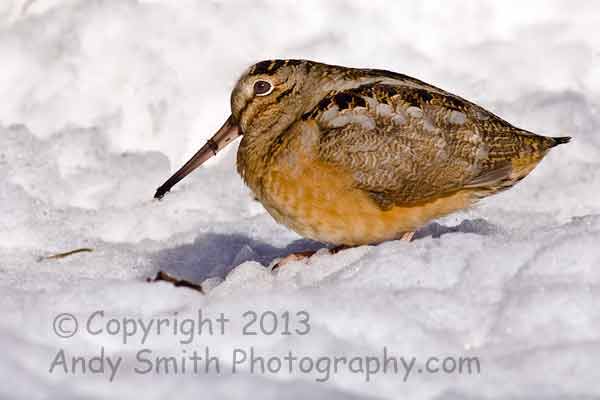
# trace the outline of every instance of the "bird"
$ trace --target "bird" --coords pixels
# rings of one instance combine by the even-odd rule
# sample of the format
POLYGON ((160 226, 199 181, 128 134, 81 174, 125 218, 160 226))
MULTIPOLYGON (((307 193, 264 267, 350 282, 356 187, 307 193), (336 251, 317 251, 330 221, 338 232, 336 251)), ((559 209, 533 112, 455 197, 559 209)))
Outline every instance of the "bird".
POLYGON ((155 198, 161 199, 175 184, 218 152, 241 137, 237 153, 237 170, 256 198, 274 219, 304 237, 335 246, 346 247, 376 244, 391 240, 411 240, 416 230, 435 219, 472 206, 481 199, 512 187, 530 173, 553 147, 568 142, 572 138, 542 136, 516 127, 477 104, 413 77, 383 69, 353 68, 300 59, 274 59, 259 62, 249 67, 240 77, 231 93, 231 115, 213 137, 182 167, 156 191, 155 198))

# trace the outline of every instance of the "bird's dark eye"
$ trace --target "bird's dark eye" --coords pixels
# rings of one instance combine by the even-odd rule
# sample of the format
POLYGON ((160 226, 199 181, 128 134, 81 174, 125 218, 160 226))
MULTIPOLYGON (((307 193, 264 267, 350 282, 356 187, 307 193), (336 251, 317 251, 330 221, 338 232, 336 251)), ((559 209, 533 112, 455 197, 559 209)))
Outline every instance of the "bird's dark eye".
POLYGON ((253 91, 254 89, 254 94, 258 96, 264 96, 270 94, 273 89, 273 87, 271 83, 267 81, 261 80, 257 80, 254 84, 253 91))

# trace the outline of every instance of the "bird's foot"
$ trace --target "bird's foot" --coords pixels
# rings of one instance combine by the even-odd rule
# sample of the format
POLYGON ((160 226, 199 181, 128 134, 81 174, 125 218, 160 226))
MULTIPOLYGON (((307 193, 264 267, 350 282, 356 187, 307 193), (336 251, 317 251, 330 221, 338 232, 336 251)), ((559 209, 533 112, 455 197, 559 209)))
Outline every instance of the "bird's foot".
MULTIPOLYGON (((306 251, 294 253, 288 255, 280 259, 272 266, 271 271, 276 271, 290 262, 306 260, 312 256, 320 250, 316 250, 314 251, 306 251)), ((328 249, 329 254, 336 254, 341 251, 353 247, 351 246, 343 245, 339 245, 332 248, 328 249)))
POLYGON ((276 271, 287 264, 291 262, 305 260, 309 258, 318 251, 304 251, 302 252, 292 253, 286 256, 281 258, 272 266, 271 271, 276 271))
POLYGON ((415 234, 415 231, 411 231, 407 232, 404 232, 400 238, 401 241, 408 241, 408 242, 412 241, 413 238, 415 234))

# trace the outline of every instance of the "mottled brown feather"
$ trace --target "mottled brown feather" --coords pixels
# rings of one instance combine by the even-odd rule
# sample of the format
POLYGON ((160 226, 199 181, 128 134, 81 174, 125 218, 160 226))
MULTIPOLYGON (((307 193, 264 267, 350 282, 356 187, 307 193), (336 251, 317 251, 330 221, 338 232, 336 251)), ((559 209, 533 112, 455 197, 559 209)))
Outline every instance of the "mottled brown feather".
POLYGON ((382 70, 348 68, 301 60, 270 60, 256 64, 241 77, 232 94, 232 115, 244 133, 237 157, 238 171, 256 196, 275 219, 303 236, 330 243, 351 245, 373 243, 400 237, 403 232, 415 230, 430 220, 469 206, 479 199, 510 187, 529 173, 552 146, 567 142, 569 138, 554 138, 539 136, 516 127, 477 105, 429 84, 404 75, 382 70), (257 78, 272 81, 275 89, 269 97, 252 96, 252 85, 257 78))
POLYGON ((343 91, 330 93, 309 114, 319 125, 321 132, 319 152, 322 159, 352 172, 357 187, 370 193, 375 201, 383 208, 422 202, 466 188, 477 188, 485 192, 509 187, 522 177, 513 167, 513 163, 537 163, 554 143, 553 139, 532 134, 517 128, 478 106, 445 92, 432 92, 422 88, 408 86, 374 83, 343 91))

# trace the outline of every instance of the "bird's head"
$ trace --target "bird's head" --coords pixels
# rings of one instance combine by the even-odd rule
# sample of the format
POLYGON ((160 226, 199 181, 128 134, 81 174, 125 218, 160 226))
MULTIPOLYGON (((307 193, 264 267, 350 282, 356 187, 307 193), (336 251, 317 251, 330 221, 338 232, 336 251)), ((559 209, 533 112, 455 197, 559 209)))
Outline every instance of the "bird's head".
POLYGON ((156 191, 155 198, 160 198, 178 182, 203 163, 240 136, 244 135, 244 141, 259 143, 274 139, 318 102, 322 95, 331 89, 335 74, 328 70, 336 67, 305 60, 267 60, 255 64, 246 70, 235 85, 231 95, 231 115, 224 124, 191 159, 156 191))
POLYGON ((248 68, 238 81, 231 95, 231 107, 232 117, 240 127, 244 135, 251 136, 263 136, 277 133, 300 117, 304 110, 311 101, 310 93, 314 93, 315 79, 307 79, 314 67, 321 64, 303 60, 266 60, 258 63, 248 68))

